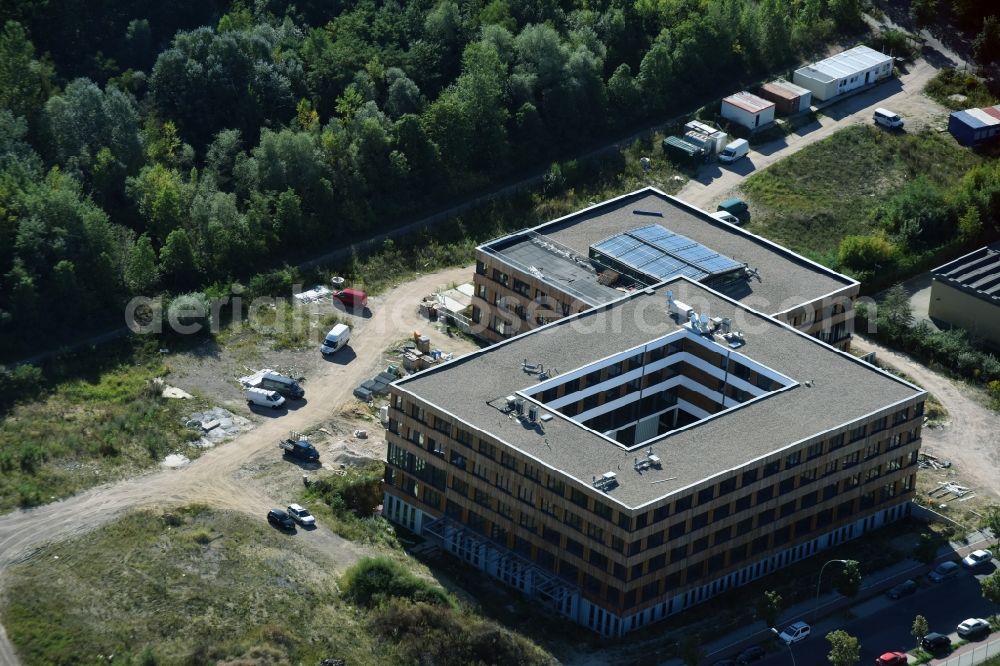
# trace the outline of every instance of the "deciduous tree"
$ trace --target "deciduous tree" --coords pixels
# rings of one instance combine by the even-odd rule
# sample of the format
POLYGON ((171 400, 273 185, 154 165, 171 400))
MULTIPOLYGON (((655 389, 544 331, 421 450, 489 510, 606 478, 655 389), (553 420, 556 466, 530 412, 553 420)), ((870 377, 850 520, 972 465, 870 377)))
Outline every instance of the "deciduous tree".
POLYGON ((837 630, 827 634, 826 637, 831 646, 831 650, 828 654, 828 659, 831 666, 853 666, 859 663, 860 659, 860 645, 858 639, 841 630, 837 630))
POLYGON ((922 639, 922 638, 929 633, 929 626, 925 617, 921 615, 917 615, 914 619, 911 628, 911 634, 916 640, 918 648, 922 639))

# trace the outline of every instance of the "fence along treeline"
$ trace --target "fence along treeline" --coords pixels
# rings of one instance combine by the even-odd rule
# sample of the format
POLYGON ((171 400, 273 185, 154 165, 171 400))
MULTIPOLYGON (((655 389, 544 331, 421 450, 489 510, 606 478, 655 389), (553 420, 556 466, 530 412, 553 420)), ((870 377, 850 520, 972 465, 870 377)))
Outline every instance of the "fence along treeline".
POLYGON ((49 2, 14 0, 0 11, 0 348, 22 350, 56 327, 48 304, 58 303, 58 319, 75 325, 111 311, 132 294, 186 290, 263 269, 288 253, 375 231, 386 218, 415 213, 609 132, 708 98, 743 79, 778 70, 838 35, 861 27, 859 0, 652 0, 583 2, 579 0, 352 2, 262 0, 254 4, 177 0, 154 4, 117 0, 49 2))

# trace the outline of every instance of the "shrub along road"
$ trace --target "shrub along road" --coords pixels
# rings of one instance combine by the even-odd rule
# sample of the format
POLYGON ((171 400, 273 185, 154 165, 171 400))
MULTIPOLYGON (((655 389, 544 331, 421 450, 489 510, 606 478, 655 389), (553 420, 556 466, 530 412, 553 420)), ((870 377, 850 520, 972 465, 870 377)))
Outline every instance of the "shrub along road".
MULTIPOLYGON (((122 512, 135 508, 203 503, 215 508, 237 510, 258 516, 263 521, 268 508, 286 505, 288 498, 272 498, 237 475, 244 462, 269 451, 277 457, 276 442, 291 430, 303 431, 330 416, 337 406, 352 399, 352 389, 375 372, 382 360, 382 352, 394 342, 427 324, 416 312, 419 299, 443 284, 468 281, 472 274, 472 265, 419 277, 371 300, 372 318, 359 321, 351 336, 350 349, 355 355, 348 364, 333 356, 327 373, 309 382, 308 402, 297 410, 283 411, 238 438, 205 454, 181 469, 164 469, 119 483, 101 486, 62 501, 27 510, 19 510, 0 516, 0 582, 6 566, 32 557, 35 549, 44 542, 62 539, 88 531, 113 519, 122 512)), ((371 552, 364 546, 344 539, 320 525, 316 530, 299 534, 313 548, 317 557, 327 561, 326 570, 339 572, 371 552)), ((14 650, 0 626, 0 664, 11 665, 19 663, 14 650)))
MULTIPOLYGON (((944 116, 948 111, 922 93, 925 86, 940 70, 925 59, 919 59, 898 79, 893 79, 823 109, 817 120, 805 125, 787 136, 752 147, 749 156, 731 165, 712 164, 701 167, 698 177, 686 183, 676 197, 708 211, 714 210, 718 202, 733 194, 746 177, 850 125, 864 123, 872 123, 872 113, 876 107, 886 107, 900 114, 906 122, 907 130, 946 124, 944 116)), ((841 168, 851 168, 846 164, 841 168)))

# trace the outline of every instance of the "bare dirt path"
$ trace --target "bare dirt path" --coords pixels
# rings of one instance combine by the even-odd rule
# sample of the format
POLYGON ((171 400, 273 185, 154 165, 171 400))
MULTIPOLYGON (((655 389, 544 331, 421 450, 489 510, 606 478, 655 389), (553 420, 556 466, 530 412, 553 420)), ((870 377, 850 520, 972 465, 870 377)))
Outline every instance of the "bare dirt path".
POLYGON ((907 131, 930 126, 946 125, 946 109, 921 93, 926 84, 940 69, 921 57, 897 80, 891 80, 823 109, 817 121, 804 126, 788 136, 753 148, 749 156, 731 165, 710 164, 701 168, 697 178, 687 182, 677 195, 680 199, 709 211, 714 210, 718 202, 732 195, 746 177, 850 125, 872 122, 872 112, 877 107, 886 107, 898 113, 905 119, 907 131))
POLYGON ((876 351, 878 360, 907 374, 939 400, 948 411, 948 426, 923 429, 923 449, 935 456, 950 460, 977 494, 1000 497, 1000 414, 987 408, 968 394, 971 390, 930 369, 904 354, 889 349, 856 334, 851 345, 865 352, 876 351))
MULTIPOLYGON (((328 371, 309 382, 309 401, 301 408, 267 420, 238 438, 205 454, 184 468, 159 470, 122 482, 101 486, 61 501, 28 510, 19 510, 0 516, 0 577, 7 566, 31 557, 39 545, 89 531, 107 522, 127 509, 197 502, 262 516, 273 506, 283 506, 283 502, 269 497, 250 481, 236 478, 242 464, 275 448, 276 442, 290 430, 304 430, 332 415, 338 406, 351 399, 353 387, 372 375, 381 364, 384 349, 416 329, 427 329, 427 322, 415 312, 420 299, 442 285, 470 280, 472 265, 418 277, 371 301, 372 318, 360 321, 352 333, 350 348, 355 356, 333 356, 328 371)), ((332 570, 342 570, 368 552, 364 546, 346 540, 321 527, 302 536, 315 548, 317 555, 327 560, 332 570)), ((11 666, 20 662, 0 626, 0 664, 11 666)))

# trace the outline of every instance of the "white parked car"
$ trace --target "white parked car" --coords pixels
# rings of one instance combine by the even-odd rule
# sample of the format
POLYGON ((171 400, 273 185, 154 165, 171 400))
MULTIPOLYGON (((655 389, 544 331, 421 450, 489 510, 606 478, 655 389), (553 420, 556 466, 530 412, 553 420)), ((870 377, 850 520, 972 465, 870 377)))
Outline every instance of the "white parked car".
POLYGON ((311 527, 315 525, 315 518, 304 507, 294 502, 287 507, 287 513, 294 521, 305 527, 311 527))
POLYGON ((961 638, 982 634, 986 634, 990 632, 990 625, 985 619, 977 618, 968 618, 957 626, 957 633, 961 638))
POLYGON ((785 628, 779 635, 780 639, 789 645, 805 639, 809 636, 811 629, 809 625, 802 621, 798 621, 785 628))
POLYGON ((992 553, 988 550, 976 550, 964 558, 963 557, 962 564, 967 568, 973 568, 992 560, 992 553))

